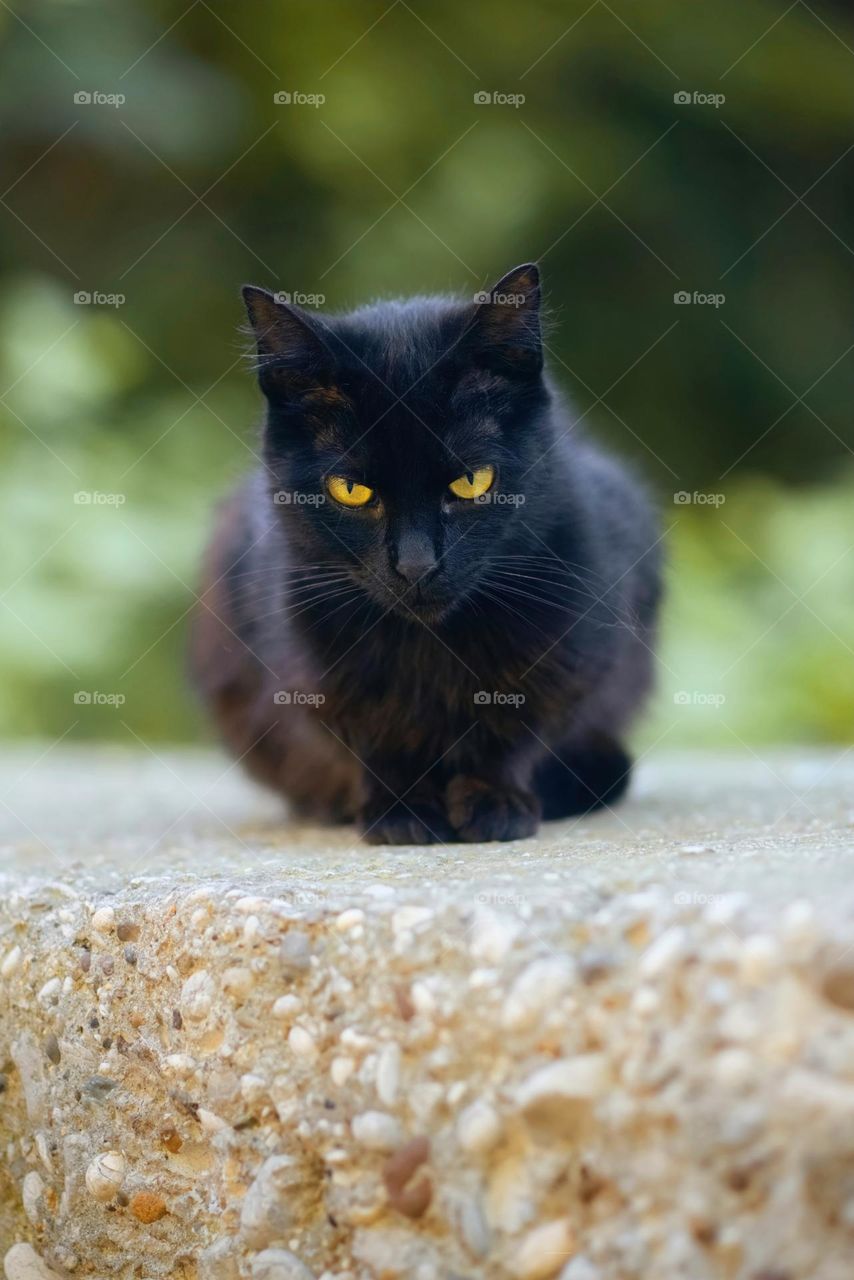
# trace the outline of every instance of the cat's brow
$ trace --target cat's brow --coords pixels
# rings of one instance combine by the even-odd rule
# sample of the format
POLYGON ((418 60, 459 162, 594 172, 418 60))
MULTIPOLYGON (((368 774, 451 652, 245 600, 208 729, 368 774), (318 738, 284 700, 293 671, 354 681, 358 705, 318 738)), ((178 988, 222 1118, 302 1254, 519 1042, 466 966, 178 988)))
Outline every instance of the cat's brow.
POLYGON ((497 423, 491 419, 483 419, 457 426, 452 425, 446 430, 444 442, 447 449, 455 455, 465 456, 465 452, 473 446, 492 443, 501 439, 501 432, 497 423))

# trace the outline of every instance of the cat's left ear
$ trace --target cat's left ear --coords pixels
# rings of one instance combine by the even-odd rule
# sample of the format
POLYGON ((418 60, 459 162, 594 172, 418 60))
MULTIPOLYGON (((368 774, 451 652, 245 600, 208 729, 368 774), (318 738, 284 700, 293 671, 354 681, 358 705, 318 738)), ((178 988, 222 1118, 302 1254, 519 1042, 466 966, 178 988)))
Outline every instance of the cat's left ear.
POLYGON ((509 377, 529 377, 539 374, 543 364, 540 313, 541 294, 539 269, 533 262, 519 266, 509 272, 491 289, 475 296, 475 312, 470 333, 478 359, 487 366, 509 377))
POLYGON ((318 323, 300 308, 283 297, 254 286, 243 286, 242 293, 257 345, 259 382, 262 390, 269 399, 286 399, 314 384, 326 381, 333 364, 331 352, 324 342, 318 323))

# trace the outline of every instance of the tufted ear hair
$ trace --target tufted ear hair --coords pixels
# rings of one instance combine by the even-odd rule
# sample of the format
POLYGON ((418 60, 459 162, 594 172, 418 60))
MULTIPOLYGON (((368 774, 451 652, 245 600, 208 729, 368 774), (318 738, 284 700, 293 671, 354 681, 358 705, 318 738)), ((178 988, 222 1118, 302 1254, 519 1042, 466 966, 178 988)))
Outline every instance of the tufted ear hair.
POLYGON ((470 331, 470 340, 476 361, 508 377, 531 377, 539 374, 543 364, 540 313, 541 292, 539 270, 533 262, 515 268, 504 276, 491 290, 475 295, 475 309, 470 331))
POLYGON ((275 295, 259 287, 243 286, 242 293, 257 346, 259 385, 269 400, 286 399, 327 381, 334 364, 333 356, 323 339, 321 325, 301 308, 291 303, 282 295, 275 295))

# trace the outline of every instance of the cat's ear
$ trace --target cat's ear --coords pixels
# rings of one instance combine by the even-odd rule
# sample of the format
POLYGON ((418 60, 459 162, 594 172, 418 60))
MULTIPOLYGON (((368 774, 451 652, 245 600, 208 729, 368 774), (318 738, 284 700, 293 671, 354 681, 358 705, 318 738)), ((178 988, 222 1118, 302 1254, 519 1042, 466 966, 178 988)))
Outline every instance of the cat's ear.
POLYGON ((247 285, 242 288, 242 293, 257 346, 259 383, 263 392, 271 399, 280 399, 299 394, 314 385, 327 381, 333 366, 332 354, 322 339, 317 322, 299 307, 261 288, 247 285))
POLYGON ((539 374, 543 364, 540 313, 541 294, 539 269, 533 262, 515 268, 504 276, 491 290, 475 295, 475 310, 469 334, 473 349, 479 362, 509 377, 529 377, 539 374))

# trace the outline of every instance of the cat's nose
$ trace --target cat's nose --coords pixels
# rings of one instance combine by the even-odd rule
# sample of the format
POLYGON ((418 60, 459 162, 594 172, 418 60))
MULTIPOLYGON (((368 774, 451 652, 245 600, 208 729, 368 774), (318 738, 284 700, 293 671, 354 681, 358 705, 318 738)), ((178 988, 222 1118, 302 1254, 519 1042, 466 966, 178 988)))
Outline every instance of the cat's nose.
POLYGON ((415 536, 402 540, 398 546, 395 566, 396 572, 409 582, 414 583, 430 575, 437 568, 437 561, 433 547, 429 539, 415 536))

